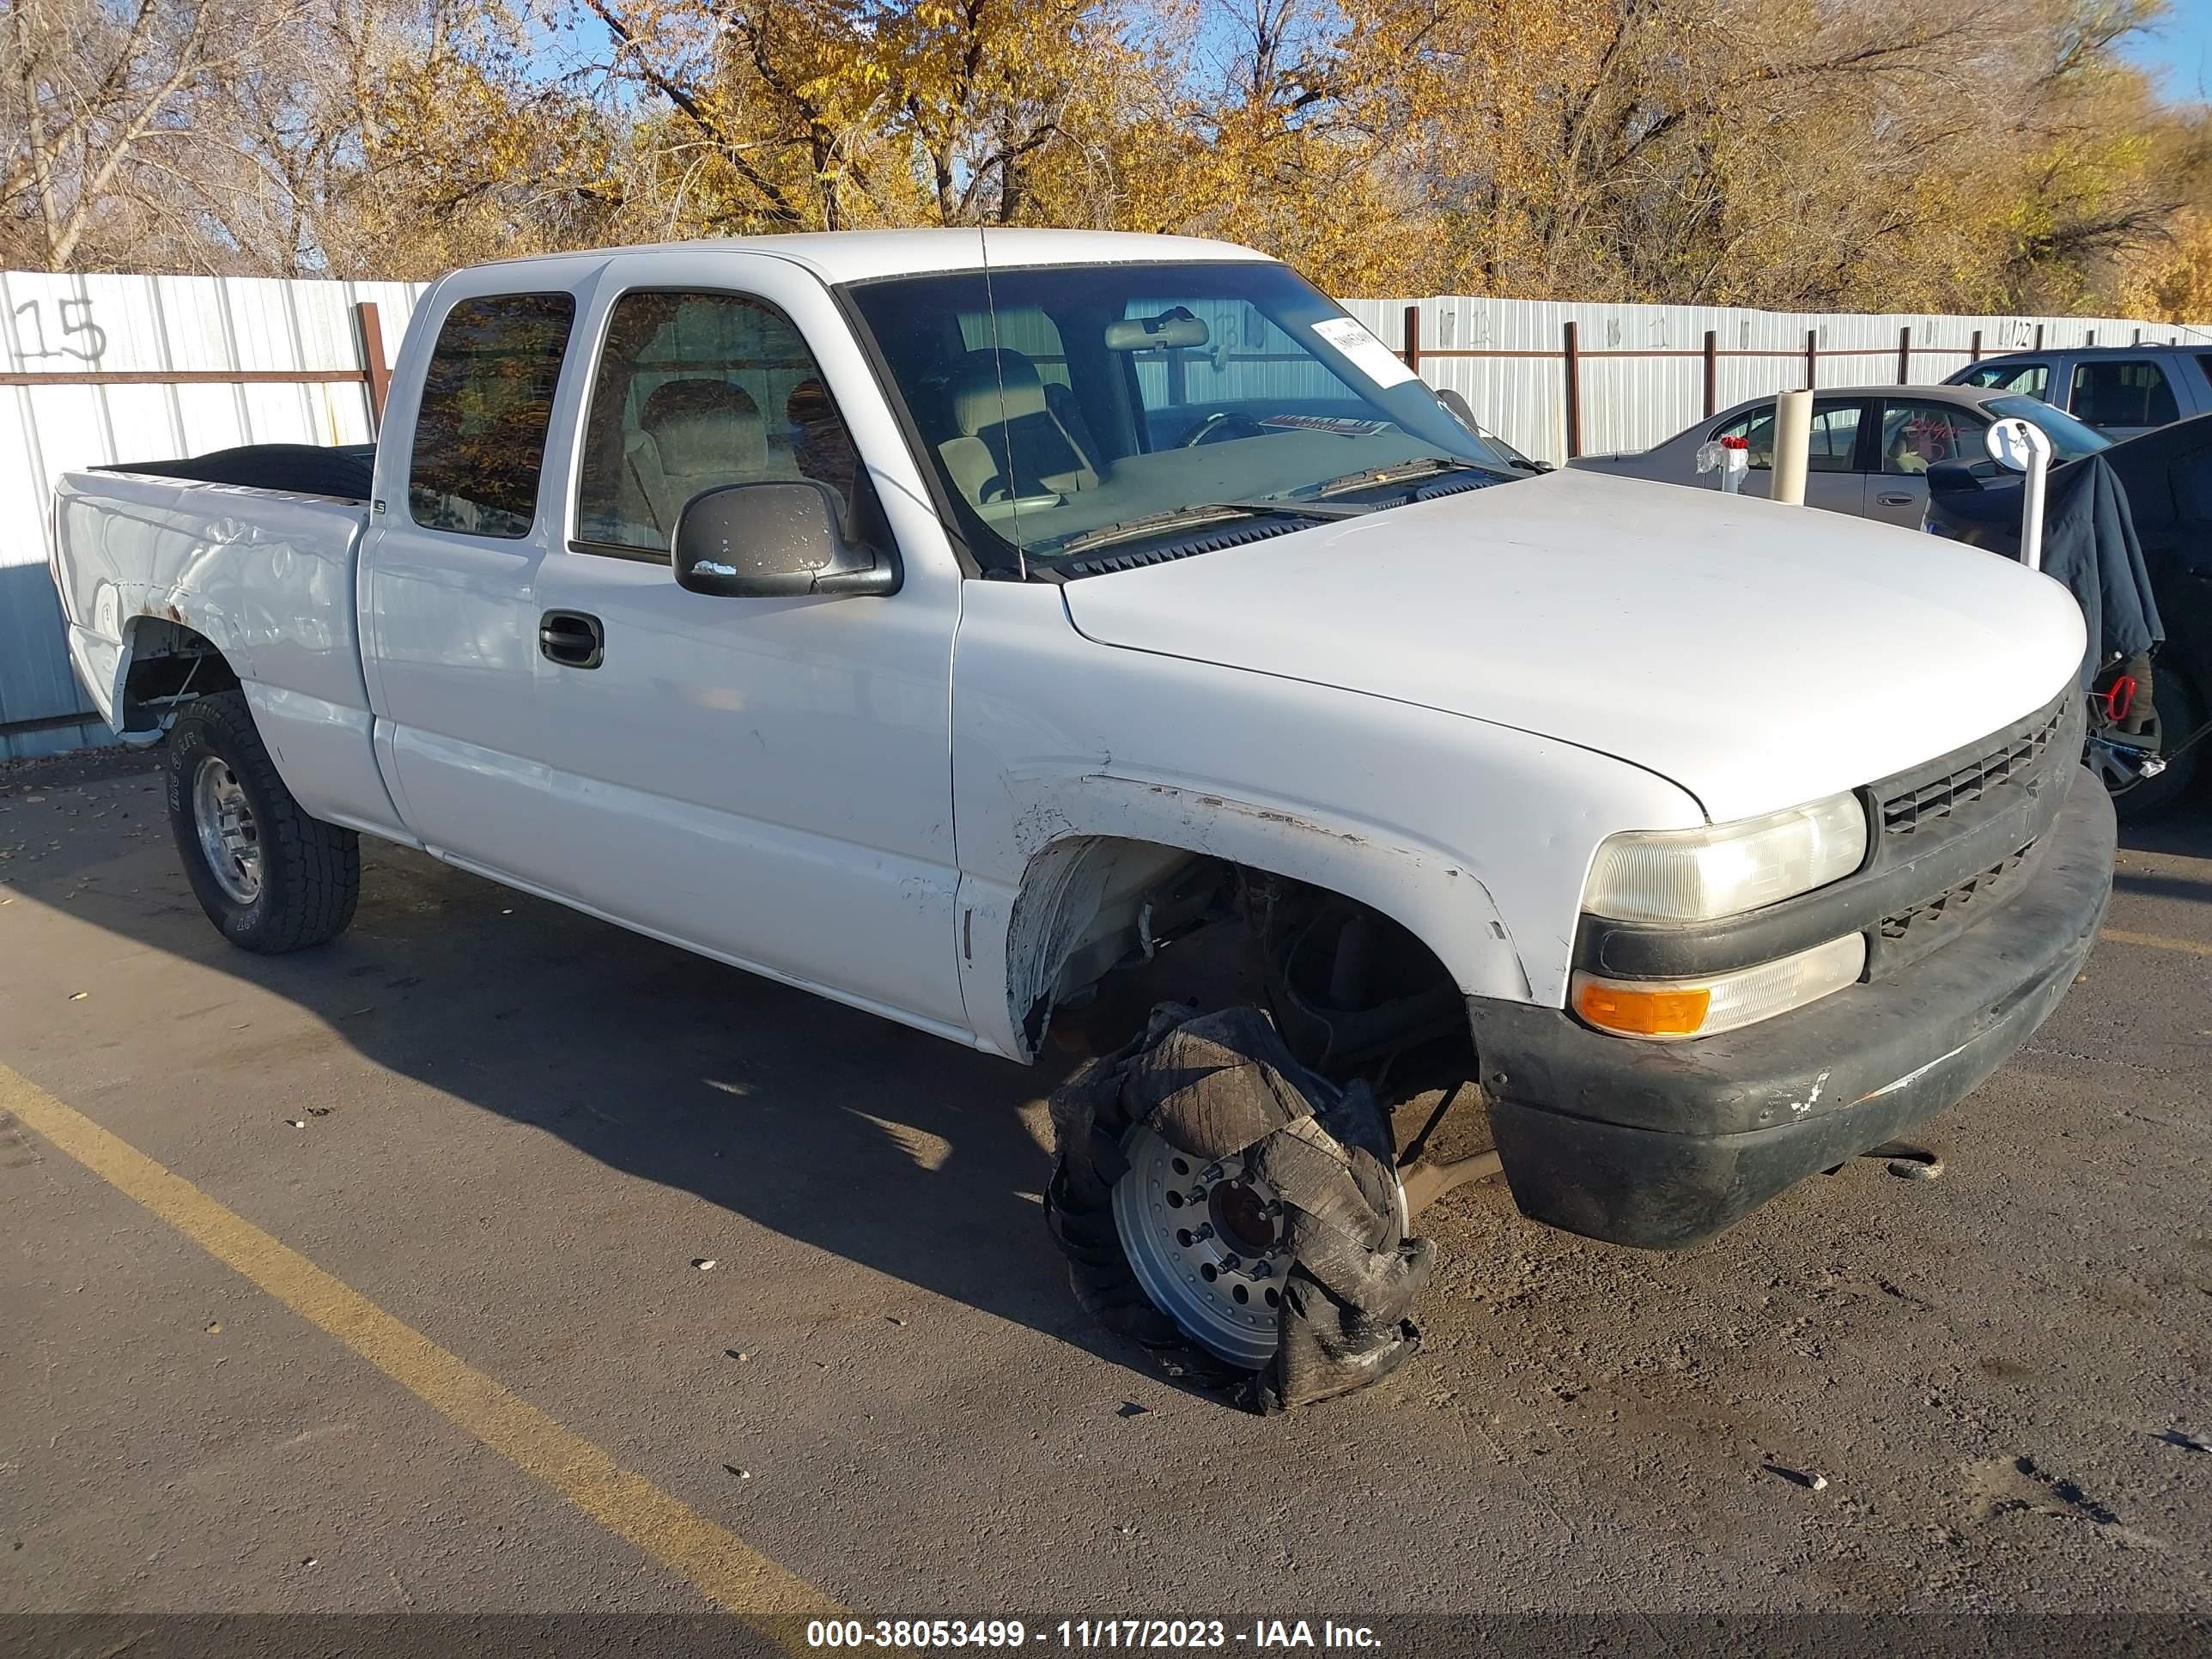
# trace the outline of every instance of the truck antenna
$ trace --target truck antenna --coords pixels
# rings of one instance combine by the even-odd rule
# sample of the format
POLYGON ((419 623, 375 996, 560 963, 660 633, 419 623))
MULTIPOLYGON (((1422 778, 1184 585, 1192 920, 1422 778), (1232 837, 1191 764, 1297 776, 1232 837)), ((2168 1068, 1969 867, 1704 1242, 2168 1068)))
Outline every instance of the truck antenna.
POLYGON ((1012 538, 1017 555, 1019 580, 1027 580, 1026 556, 1019 529, 1019 486, 1014 453, 1014 440, 1008 418, 1001 344, 988 257, 987 228, 980 217, 977 226, 981 258, 991 332, 992 353, 1000 402, 1001 429, 1006 448, 1007 483, 1012 508, 1011 520, 1012 538))

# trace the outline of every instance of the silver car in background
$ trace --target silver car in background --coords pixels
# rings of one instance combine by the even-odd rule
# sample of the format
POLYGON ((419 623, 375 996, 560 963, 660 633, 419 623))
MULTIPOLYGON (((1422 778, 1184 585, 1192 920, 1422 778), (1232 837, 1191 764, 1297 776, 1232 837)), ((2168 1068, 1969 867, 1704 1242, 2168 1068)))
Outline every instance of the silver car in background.
MULTIPOLYGON (((1914 527, 1921 525, 1927 502, 1926 470, 1939 460, 1963 459, 1988 465, 1984 434, 1994 420, 2014 416, 2031 420, 2051 438, 2057 460, 2072 460, 2109 447, 2109 440, 2048 403, 2018 392, 1974 386, 1890 386, 1823 389, 1815 396, 1808 458, 1806 504, 1914 527)), ((1717 489, 1716 475, 1698 471, 1697 452, 1708 441, 1729 436, 1746 440, 1751 460, 1743 493, 1767 495, 1773 443, 1774 395, 1769 394, 1717 413, 1644 452, 1575 459, 1570 467, 1717 489)))

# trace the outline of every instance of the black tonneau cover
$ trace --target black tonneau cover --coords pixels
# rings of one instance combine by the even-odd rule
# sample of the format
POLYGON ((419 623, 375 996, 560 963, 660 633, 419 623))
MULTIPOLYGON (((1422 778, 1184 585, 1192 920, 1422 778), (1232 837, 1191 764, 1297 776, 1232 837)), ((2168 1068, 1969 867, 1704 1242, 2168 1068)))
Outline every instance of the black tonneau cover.
POLYGON ((325 495, 349 501, 367 501, 371 496, 375 446, 372 444, 327 447, 299 444, 273 443, 233 447, 186 459, 119 464, 92 469, 100 471, 140 474, 292 493, 325 495))

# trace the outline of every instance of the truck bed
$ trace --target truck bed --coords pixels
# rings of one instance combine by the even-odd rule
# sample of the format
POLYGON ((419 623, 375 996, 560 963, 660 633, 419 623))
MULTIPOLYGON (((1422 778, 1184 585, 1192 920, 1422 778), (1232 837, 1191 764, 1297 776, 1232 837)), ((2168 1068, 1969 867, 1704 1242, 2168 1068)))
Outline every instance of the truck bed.
MULTIPOLYGON (((104 717, 125 735, 153 736, 164 710, 143 700, 145 676, 162 674, 161 661, 213 645, 238 680, 293 792, 310 811, 333 821, 388 828, 394 816, 373 759, 370 714, 359 644, 356 560, 369 516, 366 501, 329 490, 283 489, 107 469, 63 474, 56 489, 54 576, 61 596, 72 663, 104 717)), ((269 452, 296 447, 263 446, 243 464, 212 456, 179 464, 268 475, 269 452)), ((334 465, 318 478, 295 469, 300 482, 345 483, 334 465)), ((345 463, 344 451, 319 452, 345 463)))

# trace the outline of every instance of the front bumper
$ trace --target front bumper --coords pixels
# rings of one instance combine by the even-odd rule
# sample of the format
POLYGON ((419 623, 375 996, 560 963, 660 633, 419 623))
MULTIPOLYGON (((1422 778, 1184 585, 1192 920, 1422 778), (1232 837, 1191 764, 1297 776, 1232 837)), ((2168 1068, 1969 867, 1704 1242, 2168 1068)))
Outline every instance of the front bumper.
POLYGON ((2090 948, 2109 899, 2116 842, 2113 808, 2100 781, 2076 766, 2063 804, 2008 901, 1947 944, 1889 977, 1848 988, 1801 1010, 1734 1032, 1674 1044, 1645 1043, 1595 1032, 1558 1009, 1470 997, 1469 1015, 1503 1170, 1519 1209, 1534 1219, 1595 1239, 1651 1249, 1685 1248, 1712 1237, 1796 1182, 1880 1145, 1971 1092, 2037 1028, 2057 1005, 2090 948))

